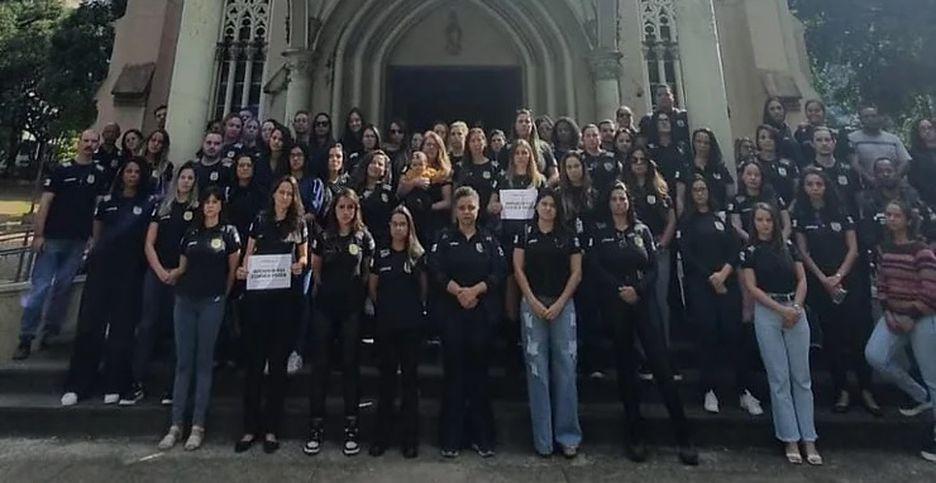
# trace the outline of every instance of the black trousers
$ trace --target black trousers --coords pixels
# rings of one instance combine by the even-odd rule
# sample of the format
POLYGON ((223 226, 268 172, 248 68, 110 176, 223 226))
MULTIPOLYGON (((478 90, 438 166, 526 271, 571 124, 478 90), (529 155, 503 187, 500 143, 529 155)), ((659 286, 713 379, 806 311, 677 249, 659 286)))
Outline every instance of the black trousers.
POLYGON ((629 305, 621 299, 604 300, 603 312, 608 318, 614 334, 615 353, 620 397, 625 411, 625 419, 627 435, 631 442, 641 441, 644 437, 640 412, 640 387, 636 372, 637 368, 634 345, 636 335, 643 346, 647 363, 653 374, 655 382, 662 395, 671 420, 674 426, 677 443, 684 444, 689 441, 689 426, 677 388, 674 382, 661 328, 650 319, 648 307, 649 299, 642 299, 635 305, 629 305))
POLYGON ((577 325, 577 336, 579 343, 579 371, 587 375, 597 371, 603 371, 608 369, 610 356, 606 346, 608 338, 608 331, 600 310, 594 279, 588 277, 588 269, 584 268, 586 272, 579 287, 574 296, 577 325))
POLYGON ((246 292, 245 299, 247 317, 242 324, 247 363, 245 374, 244 409, 244 432, 256 435, 268 433, 278 434, 280 430, 287 385, 287 359, 292 347, 300 301, 298 291, 294 289, 246 292), (269 375, 264 379, 264 368, 269 364, 269 375))
POLYGON ((129 390, 132 382, 132 356, 134 341, 134 332, 139 313, 139 302, 141 295, 142 265, 119 262, 104 254, 99 254, 89 259, 87 277, 80 304, 75 342, 65 386, 65 392, 76 392, 81 398, 90 393, 98 379, 98 373, 102 358, 105 364, 102 380, 105 394, 118 394, 129 390))
POLYGON ((465 447, 469 443, 475 443, 484 448, 492 448, 495 440, 493 411, 489 391, 488 371, 493 322, 483 303, 471 310, 451 307, 455 302, 447 301, 441 322, 443 349, 444 384, 439 425, 441 449, 455 450, 465 447))
POLYGON ((840 391, 847 390, 847 371, 852 370, 857 377, 860 390, 871 389, 871 379, 872 371, 864 356, 864 349, 873 329, 870 317, 871 310, 870 301, 860 286, 862 276, 860 267, 856 265, 855 269, 846 279, 842 285, 849 293, 841 304, 834 304, 821 282, 810 273, 808 277, 807 301, 822 328, 823 344, 822 350, 832 378, 834 398, 840 391))
POLYGON ((395 402, 399 385, 401 390, 401 400, 398 431, 400 443, 405 446, 416 445, 418 441, 418 363, 421 335, 419 329, 378 329, 376 340, 380 372, 379 391, 375 437, 379 443, 390 444, 395 428, 395 402))
POLYGON ((692 274, 685 277, 690 321, 695 328, 698 342, 699 358, 701 364, 700 389, 702 393, 716 389, 716 376, 721 356, 726 354, 735 377, 735 391, 738 395, 750 387, 750 373, 747 362, 751 354, 750 344, 744 339, 741 318, 741 294, 737 282, 733 279, 729 281, 726 294, 717 294, 705 276, 692 274))
POLYGON ((344 416, 355 417, 359 415, 360 387, 360 354, 361 302, 353 303, 344 299, 336 300, 320 296, 316 302, 315 311, 310 324, 311 340, 310 416, 312 420, 325 418, 325 404, 328 380, 331 372, 331 349, 336 338, 340 352, 340 366, 342 373, 342 385, 344 401, 344 416))

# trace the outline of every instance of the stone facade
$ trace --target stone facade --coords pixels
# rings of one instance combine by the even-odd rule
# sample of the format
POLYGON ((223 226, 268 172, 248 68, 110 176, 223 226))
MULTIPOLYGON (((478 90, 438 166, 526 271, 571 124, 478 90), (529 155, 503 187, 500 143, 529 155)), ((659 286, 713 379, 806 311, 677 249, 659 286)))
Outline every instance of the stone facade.
POLYGON ((795 120, 802 100, 813 97, 800 24, 791 14, 784 0, 183 0, 130 0, 126 16, 117 23, 117 39, 110 76, 99 92, 100 122, 116 119, 126 126, 142 125, 146 131, 154 126, 153 108, 168 103, 174 159, 187 157, 197 148, 199 136, 208 120, 226 110, 248 105, 261 117, 288 121, 298 109, 329 112, 338 126, 352 105, 362 108, 370 120, 382 125, 413 99, 394 81, 397 72, 451 79, 446 73, 465 72, 463 90, 484 89, 470 81, 472 75, 503 73, 504 85, 515 82, 520 97, 510 109, 523 105, 552 116, 570 115, 582 121, 611 117, 618 104, 630 105, 638 116, 652 108, 651 85, 664 82, 673 86, 680 103, 690 111, 692 123, 712 127, 727 147, 733 137, 751 134, 767 95, 781 95, 795 120), (152 63, 152 81, 137 97, 114 96, 115 84, 125 70, 152 63))

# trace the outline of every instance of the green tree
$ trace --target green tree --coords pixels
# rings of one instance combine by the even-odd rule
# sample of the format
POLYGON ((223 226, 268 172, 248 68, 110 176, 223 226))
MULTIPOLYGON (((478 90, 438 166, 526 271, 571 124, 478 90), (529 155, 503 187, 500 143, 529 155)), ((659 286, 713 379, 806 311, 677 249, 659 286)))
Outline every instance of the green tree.
POLYGON ((905 128, 909 120, 920 116, 933 114, 936 101, 936 57, 933 50, 936 44, 936 0, 788 0, 794 12, 806 25, 806 42, 811 58, 816 87, 828 102, 848 112, 855 112, 860 102, 872 102, 897 121, 899 127, 905 128))

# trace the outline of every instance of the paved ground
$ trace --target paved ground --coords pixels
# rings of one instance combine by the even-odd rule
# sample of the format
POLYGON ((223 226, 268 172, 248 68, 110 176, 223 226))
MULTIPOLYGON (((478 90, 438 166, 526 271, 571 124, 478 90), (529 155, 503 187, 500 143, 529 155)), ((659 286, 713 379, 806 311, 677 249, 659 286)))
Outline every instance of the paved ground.
POLYGON ((609 446, 584 451, 576 460, 568 461, 558 458, 546 460, 518 451, 508 451, 488 460, 482 460, 473 454, 464 454, 456 461, 442 460, 431 447, 423 447, 422 455, 415 461, 404 461, 394 450, 378 460, 363 454, 353 458, 344 457, 332 446, 313 459, 302 455, 297 441, 288 441, 280 452, 272 456, 263 454, 257 446, 248 455, 235 455, 227 441, 211 441, 201 450, 191 453, 178 449, 165 453, 156 452, 155 441, 132 439, 85 441, 49 439, 0 439, 0 481, 10 482, 193 481, 203 482, 220 481, 227 483, 266 481, 416 482, 427 481, 451 482, 500 481, 522 482, 635 481, 721 482, 725 481, 842 482, 936 482, 936 464, 928 463, 915 455, 860 451, 841 453, 826 450, 827 465, 821 468, 789 466, 779 455, 767 450, 732 451, 708 448, 701 452, 702 466, 687 469, 677 463, 675 454, 665 449, 655 449, 650 463, 636 465, 623 459, 617 449, 609 446))

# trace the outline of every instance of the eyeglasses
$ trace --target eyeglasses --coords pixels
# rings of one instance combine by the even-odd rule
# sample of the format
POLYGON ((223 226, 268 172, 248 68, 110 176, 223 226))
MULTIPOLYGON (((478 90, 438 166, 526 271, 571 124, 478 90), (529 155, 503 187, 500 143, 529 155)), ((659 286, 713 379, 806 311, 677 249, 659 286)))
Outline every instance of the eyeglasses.
POLYGON ((399 129, 391 129, 390 128, 389 133, 394 134, 402 134, 403 132, 403 130, 399 129))
POLYGON ((331 124, 327 121, 316 121, 314 124, 314 126, 319 127, 327 127, 331 124))

